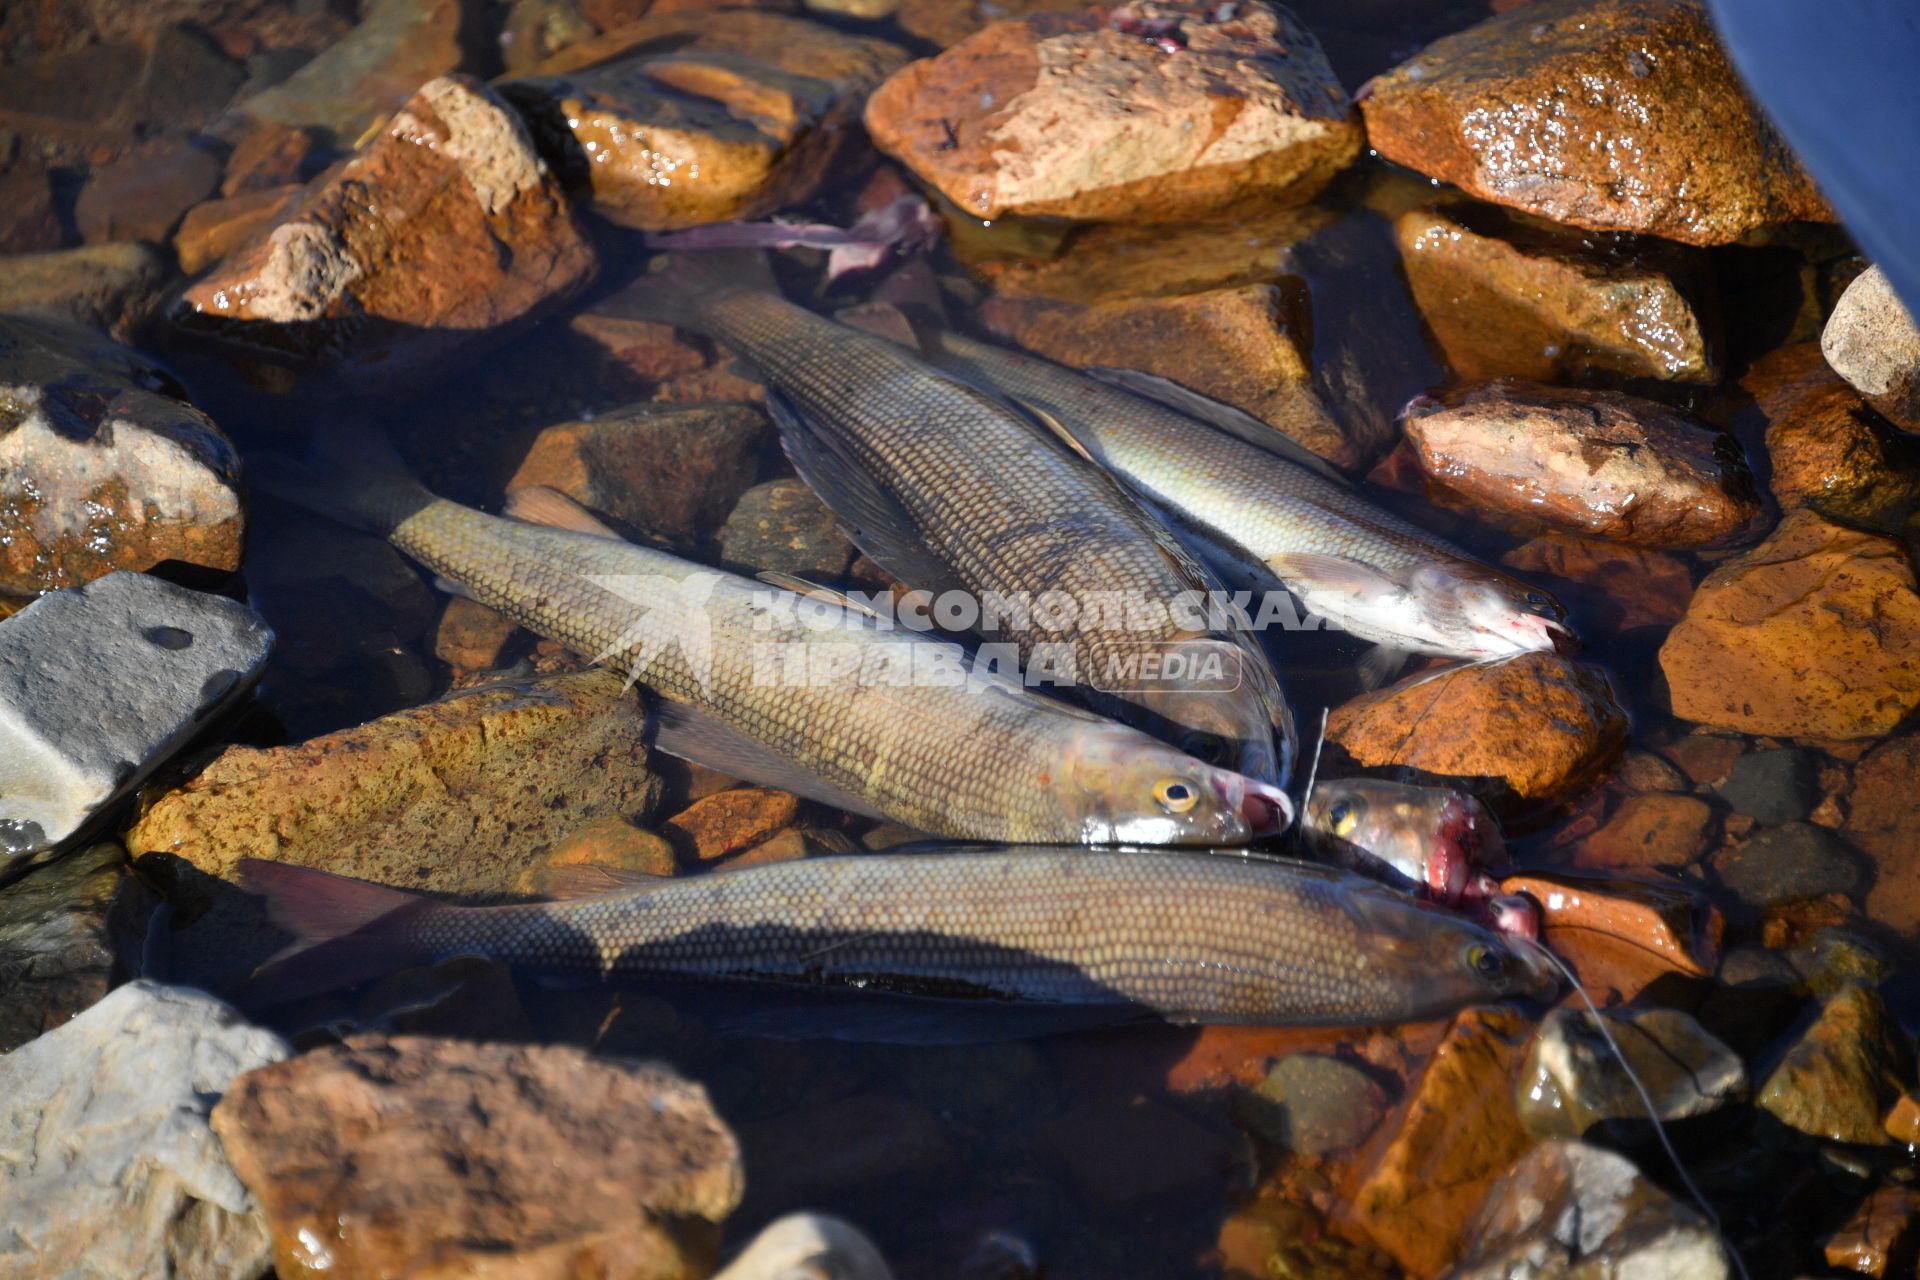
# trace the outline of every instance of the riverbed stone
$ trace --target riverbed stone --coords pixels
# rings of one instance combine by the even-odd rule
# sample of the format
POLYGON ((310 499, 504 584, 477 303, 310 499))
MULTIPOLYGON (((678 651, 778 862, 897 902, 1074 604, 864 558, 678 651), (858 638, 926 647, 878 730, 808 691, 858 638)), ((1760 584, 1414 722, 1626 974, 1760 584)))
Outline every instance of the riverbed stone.
POLYGON ((912 63, 883 84, 867 104, 866 123, 876 142, 973 218, 1049 216, 1101 221, 1168 222, 1308 200, 1358 154, 1361 131, 1314 35, 1278 4, 1244 0, 1230 10, 1196 0, 1139 0, 1135 4, 1013 18, 994 24, 933 58, 912 63))
POLYGON ((173 247, 182 272, 193 275, 246 246, 255 237, 286 218, 298 207, 305 190, 297 184, 280 187, 250 190, 237 195, 198 203, 185 213, 173 238, 173 247))
POLYGON ((1844 836, 1867 855, 1875 867, 1874 881, 1867 900, 1869 917, 1911 937, 1920 926, 1920 805, 1915 802, 1915 781, 1920 778, 1920 735, 1907 734, 1877 745, 1854 766, 1844 836))
POLYGON ((32 155, 19 155, 0 172, 0 256, 56 249, 64 243, 66 237, 55 201, 54 181, 46 165, 32 155))
POLYGON ((1767 1076, 1755 1104, 1789 1127, 1823 1140, 1868 1145, 1886 1145, 1891 1141, 1882 1124, 1882 1116, 1912 1082, 1913 1053, 1876 990, 1860 984, 1848 984, 1826 1000, 1817 1017, 1787 1049, 1767 1076))
POLYGON ((543 146, 571 183, 590 190, 595 212, 622 225, 653 230, 758 218, 811 199, 829 177, 857 159, 864 141, 856 124, 866 96, 907 57, 891 43, 779 14, 746 9, 694 10, 646 17, 567 48, 502 89, 528 117, 543 146))
POLYGON ((296 211, 187 289, 172 318, 184 332, 204 335, 249 357, 332 368, 335 375, 361 386, 390 384, 419 373, 558 305, 585 284, 597 270, 597 256, 519 115, 486 84, 457 74, 428 81, 361 151, 308 190, 296 211))
POLYGON ((1711 865, 1721 885, 1748 907, 1759 908, 1796 899, 1835 894, 1856 897, 1869 877, 1859 858, 1840 837, 1825 828, 1804 822, 1792 822, 1759 830, 1743 843, 1723 848, 1712 857, 1711 865))
MULTIPOLYGON (((1617 1122, 1630 1129, 1647 1122, 1647 1105, 1597 1027, 1594 1013, 1559 1007, 1542 1020, 1515 1086, 1515 1104, 1523 1125, 1539 1138, 1579 1137, 1600 1123, 1617 1122)), ((1612 1039, 1652 1098, 1659 1120, 1669 1122, 1692 1118, 1745 1101, 1750 1083, 1742 1059, 1683 1010, 1651 1008, 1602 1012, 1612 1039)))
POLYGON ((1819 797, 1819 762, 1813 752, 1797 747, 1781 747, 1749 752, 1735 759, 1726 779, 1715 787, 1717 794, 1736 812, 1767 826, 1803 820, 1811 813, 1819 797))
POLYGON ((1712 317, 1704 311, 1708 287, 1704 257, 1655 241, 1580 233, 1488 206, 1461 203, 1408 211, 1394 223, 1410 286, 1425 321, 1458 376, 1469 379, 1510 376, 1545 382, 1588 382, 1638 378, 1710 385, 1718 381, 1712 317))
POLYGON ((132 241, 76 247, 9 256, 0 275, 0 314, 38 316, 80 325, 121 338, 146 320, 157 307, 162 291, 174 273, 162 253, 152 246, 132 241))
POLYGON ((1705 5, 1697 0, 1536 0, 1437 41, 1368 85, 1359 95, 1370 144, 1379 154, 1479 197, 1590 230, 1647 233, 1699 245, 1727 244, 1763 227, 1797 220, 1834 221, 1834 214, 1746 92, 1716 37, 1705 5))
POLYGON ((0 888, 0 1055, 11 1051, 93 1006, 139 959, 126 953, 146 921, 132 918, 151 903, 129 874, 125 852, 116 842, 105 841, 71 853, 0 888))
POLYGON ((1388 1102, 1384 1089, 1359 1067, 1333 1055, 1307 1053, 1284 1055, 1255 1087, 1235 1091, 1233 1113, 1239 1125, 1279 1148, 1311 1157, 1355 1148, 1369 1136, 1382 1118, 1388 1102))
POLYGON ((1676 554, 1550 529, 1500 557, 1499 563, 1516 571, 1524 580, 1550 590, 1578 620, 1582 633, 1621 634, 1643 628, 1658 628, 1663 632, 1683 616, 1694 589, 1694 570, 1676 554))
POLYGON ((835 1216, 806 1212, 787 1215, 764 1227, 712 1280, 892 1280, 892 1273, 879 1250, 858 1228, 835 1216))
POLYGON ((217 188, 222 172, 221 160, 209 150, 182 136, 165 137, 94 171, 80 191, 74 206, 75 225, 85 243, 126 240, 165 243, 188 208, 210 195, 217 188))
POLYGON ((1889 732, 1920 705, 1920 597, 1909 555, 1896 540, 1839 526, 1806 509, 1789 513, 1762 544, 1719 565, 1700 583, 1684 619, 1668 635, 1659 654, 1675 714, 1708 727, 1748 733, 1844 740, 1875 737, 1889 732))
POLYGON ((1628 544, 1662 548, 1706 547, 1739 541, 1753 532, 1762 511, 1752 476, 1736 440, 1655 402, 1611 391, 1552 387, 1515 380, 1497 380, 1415 399, 1403 417, 1406 431, 1428 476, 1479 505, 1628 544))
POLYGON ((8 621, 0 632, 0 865, 54 848, 141 781, 252 685, 265 663, 274 637, 257 613, 236 602, 186 589, 147 575, 116 572, 80 588, 51 592, 8 621))
POLYGON ((1574 853, 1574 865, 1597 869, 1624 867, 1680 868, 1689 865, 1708 847, 1716 827, 1713 808, 1698 797, 1659 793, 1628 796, 1602 826, 1579 841, 1574 853))
POLYGON ((1632 1000, 1651 983, 1678 978, 1683 984, 1712 976, 1718 968, 1725 919, 1699 890, 1671 877, 1567 871, 1524 871, 1501 878, 1501 893, 1530 897, 1539 913, 1542 942, 1573 967, 1588 993, 1602 1005, 1632 1000))
POLYGON ((744 1181, 738 1145, 701 1088, 660 1065, 596 1058, 572 1047, 491 1043, 412 1036, 359 1035, 240 1077, 214 1110, 212 1122, 240 1178, 255 1193, 272 1232, 274 1266, 280 1275, 327 1273, 359 1275, 419 1274, 424 1262, 437 1274, 493 1273, 546 1280, 590 1274, 689 1280, 710 1274, 718 1249, 718 1224, 738 1205, 744 1181))
POLYGON ((749 574, 770 571, 789 574, 811 581, 832 583, 847 575, 857 552, 841 529, 836 515, 797 477, 784 477, 757 485, 743 493, 717 534, 723 564, 734 571, 749 574))
POLYGON ((230 1165, 207 1120, 208 1114, 240 1074, 287 1057, 289 1046, 274 1033, 247 1024, 232 1008, 201 992, 140 980, 119 988, 70 1022, 0 1057, 0 1197, 9 1207, 0 1232, 0 1273, 23 1276, 83 1275, 111 1280, 251 1280, 267 1267, 269 1239, 258 1206, 230 1165))
POLYGON ((739 787, 723 790, 694 802, 689 808, 669 819, 660 829, 688 864, 711 864, 754 847, 793 823, 799 812, 800 800, 787 792, 761 787, 739 787))
POLYGON ((1840 296, 1821 336, 1821 349, 1829 364, 1885 417, 1907 431, 1920 431, 1920 328, 1880 268, 1875 265, 1856 277, 1840 296))

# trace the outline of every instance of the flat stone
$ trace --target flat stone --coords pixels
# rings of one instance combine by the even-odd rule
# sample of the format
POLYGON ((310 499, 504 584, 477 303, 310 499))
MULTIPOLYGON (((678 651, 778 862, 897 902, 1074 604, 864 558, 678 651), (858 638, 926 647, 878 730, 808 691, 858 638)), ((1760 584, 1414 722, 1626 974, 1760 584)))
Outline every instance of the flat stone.
POLYGON ((1912 938, 1920 925, 1920 838, 1920 804, 1915 803, 1915 781, 1920 778, 1920 736, 1907 735, 1879 744, 1855 765, 1843 835, 1870 858, 1876 873, 1867 901, 1868 916, 1912 938))
POLYGON ((1909 1186, 1889 1184, 1880 1186, 1862 1200, 1848 1221, 1822 1243, 1822 1252, 1829 1267, 1843 1272, 1878 1277, 1894 1276, 1900 1260, 1912 1257, 1915 1228, 1920 1225, 1920 1192, 1909 1186))
POLYGON ((857 551, 841 530, 837 516, 797 477, 784 477, 757 485, 743 493, 717 535, 723 564, 734 571, 749 574, 772 571, 830 584, 847 575, 857 551))
POLYGON ((1369 1136, 1387 1108, 1384 1090, 1361 1069, 1337 1057, 1321 1054, 1295 1054, 1281 1058, 1256 1087, 1234 1093, 1234 1114, 1239 1123, 1279 1148, 1307 1155, 1321 1155, 1356 1147, 1369 1136))
POLYGON ((517 887, 534 896, 549 896, 569 871, 584 867, 671 877, 678 869, 679 860, 674 844, 665 836, 637 826, 623 817, 608 815, 590 820, 573 829, 549 849, 543 862, 528 869, 517 887))
POLYGON ((1486 199, 1590 230, 1648 233, 1693 244, 1726 244, 1762 227, 1798 220, 1833 221, 1835 216, 1742 87, 1699 0, 1538 0, 1437 41, 1398 67, 1374 79, 1359 95, 1369 143, 1380 155, 1486 199))
POLYGON ((8 621, 0 632, 0 858, 28 856, 53 848, 143 779, 203 728, 213 714, 247 691, 265 663, 274 637, 256 613, 225 598, 194 592, 145 575, 117 572, 83 587, 48 594, 8 621))
POLYGON ((278 224, 297 208, 305 190, 299 184, 279 187, 249 190, 238 195, 206 201, 187 210, 172 240, 182 272, 193 275, 246 246, 266 229, 278 224))
POLYGON ((288 1056, 281 1037, 246 1023, 233 1009, 203 993, 142 980, 121 987, 68 1023, 0 1057, 0 1197, 9 1207, 0 1235, 0 1273, 23 1276, 85 1275, 113 1280, 252 1280, 268 1265, 269 1241, 257 1204, 231 1167, 206 1118, 237 1075, 288 1056))
POLYGON ((0 277, 0 314, 42 316, 123 337, 154 311, 172 272, 162 253, 151 246, 132 242, 86 246, 10 256, 0 277))
POLYGON ((212 1122, 241 1178, 257 1197, 273 1234, 273 1263, 279 1274, 395 1275, 417 1270, 427 1258, 441 1274, 495 1273, 537 1280, 593 1274, 690 1280, 710 1274, 718 1249, 718 1225, 740 1201, 744 1180, 738 1145, 701 1088, 659 1065, 596 1058, 571 1047, 485 1043, 406 1036, 359 1035, 242 1076, 214 1110, 212 1122))
MULTIPOLYGON (((1559 1007, 1542 1020, 1515 1086, 1515 1103, 1523 1125, 1538 1137, 1579 1137, 1598 1124, 1614 1122, 1630 1130, 1647 1123, 1647 1105, 1595 1024, 1595 1014, 1559 1007)), ((1682 1010, 1653 1008, 1604 1012, 1608 1031, 1650 1097, 1660 1121, 1670 1122, 1699 1116, 1746 1100, 1750 1084, 1741 1058, 1682 1010)))
POLYGON ((97 1002, 139 958, 122 954, 147 921, 130 917, 152 905, 147 896, 128 875, 125 851, 109 840, 77 851, 0 888, 0 1055, 69 1020, 97 1002))
POLYGON ((1830 365, 1888 419, 1907 431, 1920 431, 1920 329, 1877 265, 1858 275, 1841 295, 1821 336, 1821 349, 1830 365))
POLYGON ((1549 589, 1579 621, 1582 634, 1609 633, 1617 635, 1643 628, 1658 628, 1663 632, 1683 616, 1694 589, 1694 571, 1684 559, 1670 553, 1552 529, 1501 556, 1500 563, 1519 572, 1524 580, 1549 589))
POLYGON ((1640 378, 1713 385, 1719 379, 1708 318, 1700 305, 1708 286, 1704 256, 1657 242, 1580 233, 1485 206, 1461 204, 1409 211, 1396 220, 1395 228, 1409 283, 1422 314, 1456 374, 1467 380, 1511 376, 1546 382, 1588 382, 1640 378))
POLYGON ((303 184, 317 173, 330 155, 320 130, 309 127, 265 124, 247 133, 237 141, 228 157, 220 191, 222 198, 230 198, 252 192, 303 184))
POLYGON ((1575 871, 1529 871, 1503 877, 1500 892, 1528 896, 1539 910, 1542 943, 1574 968, 1587 992, 1602 1005, 1629 1001, 1655 982, 1684 985, 1715 975, 1724 931, 1724 919, 1700 891, 1670 877, 1616 876, 1575 871))
POLYGON ((1763 513, 1755 485, 1736 439, 1652 401, 1609 391, 1569 389, 1502 379, 1416 399, 1404 416, 1405 429, 1428 476, 1477 505, 1629 544, 1663 548, 1714 547, 1750 536, 1763 513))
MULTIPOLYGON (((245 78, 245 71, 202 34, 158 12, 143 30, 78 42, 71 48, 53 48, 12 65, 0 87, 0 126, 15 129, 44 143, 86 149, 117 149, 164 129, 191 131, 210 121, 232 98, 245 78)), ((160 5, 127 5, 152 12, 172 7, 160 5)))
POLYGON ((1713 807, 1693 796, 1666 794, 1629 795, 1604 825, 1581 840, 1574 853, 1575 866, 1594 869, 1630 867, 1680 868, 1690 864, 1707 848, 1715 829, 1713 807))
POLYGON ((1808 509, 1789 513, 1764 543, 1719 565, 1701 582, 1685 617, 1669 634, 1658 655, 1675 715, 1707 726, 1752 734, 1844 740, 1876 737, 1890 732, 1920 704, 1920 599, 1911 562, 1898 541, 1834 525, 1808 509))
POLYGON ((1886 1145, 1891 1141, 1882 1124, 1882 1116, 1912 1082, 1913 1054, 1877 991, 1858 984, 1848 984, 1827 1000, 1815 1020, 1778 1060, 1756 1098, 1756 1105, 1792 1128, 1822 1140, 1867 1145, 1886 1145))
POLYGON ((184 138, 174 137, 160 141, 94 171, 76 199, 74 221, 85 243, 130 240, 165 243, 189 207, 209 196, 219 185, 223 165, 216 155, 184 138))
POLYGON ((800 801, 789 793, 762 787, 741 787, 721 791, 697 801, 665 823, 660 831, 681 851, 688 862, 712 863, 753 847, 794 822, 799 812, 800 801))
POLYGON ((1100 221, 1173 222, 1248 208, 1304 203, 1357 156, 1361 131, 1316 39, 1284 8, 1256 0, 1244 0, 1232 10, 1181 0, 1145 0, 1133 5, 1040 14, 998 22, 933 58, 912 63, 884 83, 867 103, 866 124, 879 149, 897 158, 971 217, 1050 216, 1100 221))
POLYGON ((1758 831, 1743 844, 1720 850, 1710 862, 1720 884, 1747 906, 1758 908, 1798 898, 1810 898, 1835 893, 1851 897, 1859 895, 1867 878, 1866 869, 1842 839, 1825 828, 1799 821, 1758 831))
POLYGON ((1819 764, 1814 754, 1801 748, 1786 747, 1755 751, 1741 755, 1733 763, 1726 779, 1715 787, 1717 794, 1737 813, 1743 814, 1764 825, 1775 826, 1804 819, 1811 813, 1819 797, 1819 764))

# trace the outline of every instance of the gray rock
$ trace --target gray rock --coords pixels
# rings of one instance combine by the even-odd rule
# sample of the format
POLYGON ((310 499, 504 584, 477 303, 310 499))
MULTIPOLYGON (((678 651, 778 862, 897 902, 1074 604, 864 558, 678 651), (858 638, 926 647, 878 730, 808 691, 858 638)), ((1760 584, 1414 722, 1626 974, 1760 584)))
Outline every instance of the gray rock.
MULTIPOLYGON (((1515 1092, 1516 1110, 1525 1129, 1539 1137, 1577 1137, 1604 1121, 1647 1122, 1646 1106, 1618 1059, 1600 1035, 1593 1014, 1562 1007, 1543 1020, 1533 1040, 1515 1092)), ((1667 1008, 1606 1012, 1607 1030, 1648 1093, 1662 1122, 1698 1116, 1745 1098, 1750 1084, 1741 1058, 1684 1012, 1667 1008)))
POLYGON ((857 552, 840 529, 838 519, 802 480, 788 476, 756 485, 741 495, 718 535, 723 565, 743 574, 774 571, 832 584, 847 574, 857 552))
POLYGON ((229 600, 185 589, 143 574, 120 572, 81 587, 45 595, 0 627, 0 857, 30 855, 54 848, 102 808, 127 792, 202 727, 210 715, 246 690, 266 661, 273 635, 254 611, 229 600))
POLYGON ((1906 430, 1920 430, 1920 330, 1877 265, 1857 276, 1840 296, 1821 336, 1822 351, 1831 367, 1864 395, 1884 415, 1906 430))
POLYGON ((1867 874, 1859 858, 1842 839, 1824 827, 1802 822, 1757 831, 1745 844, 1715 853, 1710 865, 1723 887, 1745 905, 1756 909, 1795 899, 1836 893, 1852 896, 1862 892, 1867 874))
POLYGON ((815 1213, 797 1213, 780 1218, 763 1229, 713 1280, 890 1280, 892 1274, 880 1252, 864 1234, 842 1219, 815 1213))
POLYGON ((1645 1180, 1632 1163, 1620 1155, 1578 1142, 1552 1139, 1531 1151, 1490 1191, 1471 1230, 1465 1262, 1447 1275, 1449 1280, 1572 1280, 1606 1276, 1621 1280, 1722 1280, 1732 1274, 1726 1246, 1702 1217, 1645 1180))
POLYGON ((0 270, 0 314, 45 316, 76 322, 101 331, 123 334, 153 312, 172 273, 166 258, 152 246, 137 242, 118 242, 6 257, 4 270, 0 270))
POLYGON ((176 1277, 206 1280, 260 1276, 268 1268, 270 1240, 263 1219, 207 1123, 209 1111, 238 1074, 287 1057, 288 1045, 276 1035, 245 1023, 234 1010, 204 993, 142 981, 125 985, 64 1026, 0 1058, 0 1241, 0 1276, 84 1276, 94 1280, 176 1277))
POLYGON ((1300 1154, 1317 1155, 1353 1148, 1363 1142, 1378 1123, 1387 1102, 1381 1089, 1359 1068, 1324 1054, 1297 1054, 1280 1059, 1257 1087, 1235 1094, 1232 1111, 1240 1124, 1274 1145, 1300 1154))
POLYGON ((1746 753, 1736 758, 1726 779, 1714 789, 1736 812, 1753 818, 1760 823, 1771 826, 1805 819, 1819 800, 1819 765, 1811 751, 1788 747, 1746 753))
POLYGON ((30 873, 0 890, 0 1053, 8 1052, 84 1011, 107 993, 117 973, 130 972, 137 962, 132 945, 141 935, 152 901, 128 872, 126 855, 118 844, 104 841, 30 873))

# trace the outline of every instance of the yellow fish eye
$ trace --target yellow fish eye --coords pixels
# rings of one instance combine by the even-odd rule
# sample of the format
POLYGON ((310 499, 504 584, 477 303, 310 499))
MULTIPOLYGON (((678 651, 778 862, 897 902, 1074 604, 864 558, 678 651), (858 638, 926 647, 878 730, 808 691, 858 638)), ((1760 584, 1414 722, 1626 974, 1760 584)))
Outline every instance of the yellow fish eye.
POLYGON ((1334 835, 1344 837, 1351 833, 1357 824, 1359 816, 1358 806, 1352 802, 1343 800, 1330 807, 1327 815, 1329 828, 1334 835))
POLYGON ((1192 785, 1179 779, 1163 779, 1155 784, 1153 793, 1156 803, 1169 814, 1183 814, 1189 811, 1198 803, 1199 791, 1192 785))
POLYGON ((1468 948, 1465 957, 1470 968, 1484 979, 1495 980, 1502 976, 1506 968, 1505 958, 1485 945, 1476 944, 1468 948))

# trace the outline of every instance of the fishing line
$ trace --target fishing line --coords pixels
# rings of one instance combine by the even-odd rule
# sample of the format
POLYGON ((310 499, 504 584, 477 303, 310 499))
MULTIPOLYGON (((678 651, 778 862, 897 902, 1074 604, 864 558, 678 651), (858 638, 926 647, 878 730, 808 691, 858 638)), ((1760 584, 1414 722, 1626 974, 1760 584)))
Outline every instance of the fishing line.
POLYGON ((1692 1178, 1671 1141, 1650 1092, 1628 1061, 1607 1025, 1607 1021, 1573 970, 1541 943, 1516 935, 1516 940, 1528 945, 1565 977, 1590 1014, 1593 1023, 1642 1102, 1660 1145, 1692 1201, 1705 1217, 1723 1244, 1741 1280, 1751 1280, 1741 1256, 1726 1235, 1720 1219, 1692 1178))
POLYGON ((1326 740, 1326 733, 1330 715, 1330 708, 1323 707, 1319 734, 1300 808, 1301 818, 1305 817, 1317 779, 1317 772, 1326 740))

